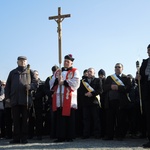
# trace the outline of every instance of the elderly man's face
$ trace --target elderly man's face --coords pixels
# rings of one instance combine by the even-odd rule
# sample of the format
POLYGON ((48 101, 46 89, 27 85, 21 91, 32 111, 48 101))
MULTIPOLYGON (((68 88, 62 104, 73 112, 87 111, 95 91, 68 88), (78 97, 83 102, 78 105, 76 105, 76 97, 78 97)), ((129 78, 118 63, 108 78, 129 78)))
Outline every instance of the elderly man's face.
POLYGON ((72 67, 73 62, 70 60, 69 59, 65 59, 64 62, 64 66, 65 68, 69 68, 72 67))
POLYGON ((18 66, 22 66, 23 67, 27 66, 27 60, 21 59, 17 61, 18 66))
POLYGON ((93 68, 89 68, 88 71, 88 78, 91 78, 95 76, 95 70, 93 68))

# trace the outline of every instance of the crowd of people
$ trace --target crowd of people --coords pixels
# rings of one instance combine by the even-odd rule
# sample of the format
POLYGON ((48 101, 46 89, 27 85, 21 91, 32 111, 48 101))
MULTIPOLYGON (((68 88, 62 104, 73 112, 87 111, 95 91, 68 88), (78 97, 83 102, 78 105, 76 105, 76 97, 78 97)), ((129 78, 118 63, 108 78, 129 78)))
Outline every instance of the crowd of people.
MULTIPOLYGON (((0 137, 3 138, 11 139, 10 144, 16 144, 20 143, 24 144, 28 143, 28 139, 34 138, 37 140, 42 140, 43 136, 47 135, 54 139, 54 142, 72 142, 76 137, 86 139, 91 138, 107 140, 117 140, 122 141, 125 137, 136 138, 148 138, 149 142, 143 145, 144 149, 150 147, 150 58, 145 59, 143 61, 141 65, 137 70, 135 78, 130 74, 126 75, 122 72, 124 67, 122 63, 116 63, 114 66, 114 74, 106 76, 105 70, 101 69, 98 72, 98 77, 96 77, 96 73, 94 68, 90 67, 84 70, 82 78, 80 76, 78 69, 73 67, 74 58, 70 53, 64 57, 64 63, 62 69, 57 66, 52 66, 52 75, 47 77, 46 81, 41 81, 38 71, 30 69, 30 67, 27 63, 27 57, 23 56, 19 56, 17 59, 18 68, 11 70, 6 81, 0 81, 0 137)), ((148 56, 150 57, 150 45, 148 45, 147 50, 148 56)))

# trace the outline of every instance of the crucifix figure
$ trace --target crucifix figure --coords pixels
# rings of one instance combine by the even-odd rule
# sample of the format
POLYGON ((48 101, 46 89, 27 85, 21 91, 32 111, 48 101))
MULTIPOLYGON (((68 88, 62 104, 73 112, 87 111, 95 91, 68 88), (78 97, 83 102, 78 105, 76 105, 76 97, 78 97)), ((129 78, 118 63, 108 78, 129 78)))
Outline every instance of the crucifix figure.
POLYGON ((58 26, 57 30, 58 34, 58 46, 59 48, 58 50, 59 54, 58 52, 59 58, 59 66, 61 69, 62 57, 61 42, 61 22, 66 18, 72 16, 69 14, 61 15, 61 7, 58 7, 58 16, 53 16, 49 17, 49 20, 55 20, 57 22, 58 26))

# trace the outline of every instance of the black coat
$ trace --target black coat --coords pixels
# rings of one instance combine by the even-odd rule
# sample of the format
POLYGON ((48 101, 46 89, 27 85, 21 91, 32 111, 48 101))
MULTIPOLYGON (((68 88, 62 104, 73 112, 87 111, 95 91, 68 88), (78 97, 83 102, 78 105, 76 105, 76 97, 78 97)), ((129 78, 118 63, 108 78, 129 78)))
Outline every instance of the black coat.
MULTIPOLYGON (((14 69, 11 71, 10 72, 7 79, 5 90, 5 98, 8 99, 9 97, 11 104, 11 106, 20 105, 27 105, 27 93, 26 86, 28 82, 27 83, 27 78, 28 72, 27 74, 27 69, 21 69, 21 67, 16 67, 18 68, 14 69)), ((37 86, 37 83, 34 77, 33 71, 31 69, 30 71, 30 90, 35 90, 37 86)))
POLYGON ((44 82, 39 79, 38 80, 38 86, 36 90, 32 91, 32 96, 34 101, 34 105, 35 109, 38 108, 43 108, 43 100, 44 102, 45 103, 44 99, 45 100, 44 83, 44 82))
MULTIPOLYGON (((96 98, 96 96, 101 94, 103 90, 102 89, 102 81, 98 78, 96 78, 94 77, 89 85, 95 90, 92 92, 90 93, 92 93, 92 97, 89 97, 85 96, 85 93, 89 92, 88 91, 85 87, 82 82, 82 80, 81 80, 79 89, 78 90, 78 101, 79 101, 81 102, 83 107, 86 106, 92 105, 95 103, 93 103, 96 98)), ((88 83, 88 82, 87 78, 84 78, 83 80, 88 83)))
POLYGON ((142 101, 149 101, 149 97, 150 95, 149 92, 150 94, 149 88, 149 84, 150 84, 148 80, 148 76, 146 74, 145 76, 145 71, 148 64, 148 59, 143 59, 143 61, 140 68, 141 81, 140 79, 141 87, 141 91, 142 101))
MULTIPOLYGON (((122 74, 122 77, 121 75, 120 79, 124 84, 126 86, 119 85, 118 88, 119 99, 118 97, 119 101, 119 104, 120 108, 126 108, 129 104, 129 100, 127 96, 127 95, 130 91, 131 87, 131 82, 130 80, 126 75, 122 74)), ((112 78, 110 77, 112 76, 108 76, 105 82, 104 87, 104 91, 106 92, 105 103, 104 101, 105 105, 105 108, 109 108, 109 100, 110 102, 109 92, 112 91, 111 88, 112 82, 114 85, 114 82, 112 78)))
POLYGON ((148 77, 149 76, 145 75, 145 71, 148 63, 148 59, 143 59, 143 61, 140 68, 141 82, 141 84, 145 84, 146 81, 147 83, 148 78, 148 77))
POLYGON ((42 99, 45 95, 44 86, 44 82, 39 79, 38 80, 38 86, 35 92, 34 96, 36 100, 42 99))

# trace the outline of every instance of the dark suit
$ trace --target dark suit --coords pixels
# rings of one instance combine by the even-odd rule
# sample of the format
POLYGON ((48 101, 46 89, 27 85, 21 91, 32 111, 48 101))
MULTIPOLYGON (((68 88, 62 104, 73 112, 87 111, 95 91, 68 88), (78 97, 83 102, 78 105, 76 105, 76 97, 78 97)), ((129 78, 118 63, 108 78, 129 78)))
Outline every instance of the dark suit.
POLYGON ((49 109, 46 110, 46 117, 45 115, 46 122, 46 126, 45 128, 47 133, 49 134, 51 138, 55 138, 56 136, 56 112, 53 112, 52 109, 52 96, 53 92, 51 91, 50 90, 50 83, 49 83, 53 75, 52 75, 48 77, 47 76, 47 80, 46 78, 44 88, 45 94, 48 98, 46 102, 46 105, 49 109), (49 126, 50 123, 50 128, 49 126))
POLYGON ((88 82, 88 78, 85 78, 84 81, 88 83, 94 90, 94 91, 90 93, 92 93, 92 97, 88 97, 84 94, 88 92, 86 88, 85 87, 81 81, 79 92, 80 99, 83 107, 83 135, 85 138, 90 136, 91 125, 93 125, 92 129, 93 133, 96 138, 101 136, 100 129, 100 125, 99 110, 99 106, 98 102, 96 105, 94 102, 96 100, 96 96, 101 94, 102 92, 102 84, 100 79, 94 77, 91 82, 91 83, 88 82))
POLYGON ((115 81, 110 77, 112 76, 108 76, 105 82, 104 86, 104 90, 106 93, 105 101, 106 117, 106 137, 112 139, 114 138, 114 128, 118 128, 116 130, 116 134, 117 138, 123 138, 125 135, 125 123, 127 107, 129 103, 128 96, 127 98, 127 93, 129 92, 131 85, 131 83, 129 77, 128 79, 126 75, 122 74, 121 77, 119 77, 122 82, 123 82, 124 86, 122 85, 118 85, 118 90, 112 90, 111 87, 112 84, 117 85, 115 81))
POLYGON ((144 59, 140 68, 141 82, 141 87, 142 101, 143 109, 143 113, 145 113, 146 117, 147 128, 148 138, 150 141, 150 81, 148 81, 148 77, 145 73, 146 68, 148 63, 148 59, 144 59))

